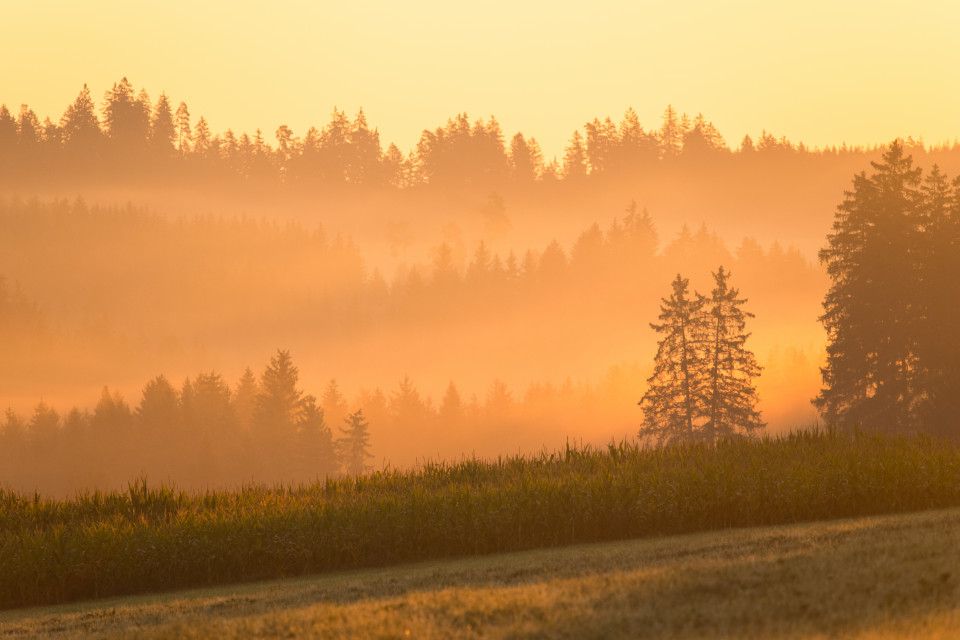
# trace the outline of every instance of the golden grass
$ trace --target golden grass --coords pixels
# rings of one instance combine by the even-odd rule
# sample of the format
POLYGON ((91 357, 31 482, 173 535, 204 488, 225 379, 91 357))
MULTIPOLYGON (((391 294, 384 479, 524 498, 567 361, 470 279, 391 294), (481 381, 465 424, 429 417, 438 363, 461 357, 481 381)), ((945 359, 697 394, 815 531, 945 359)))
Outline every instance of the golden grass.
POLYGON ((917 638, 955 638, 960 627, 960 553, 960 508, 911 514, 686 535, 665 538, 577 546, 331 574, 323 576, 0 613, 0 638, 122 637, 163 638, 452 638, 917 638))

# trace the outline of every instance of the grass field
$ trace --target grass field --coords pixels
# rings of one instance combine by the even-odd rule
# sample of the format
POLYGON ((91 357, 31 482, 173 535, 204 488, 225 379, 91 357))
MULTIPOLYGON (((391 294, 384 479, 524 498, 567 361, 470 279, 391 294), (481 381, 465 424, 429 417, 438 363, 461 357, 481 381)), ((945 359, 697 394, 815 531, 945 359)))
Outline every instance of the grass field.
POLYGON ((73 500, 53 500, 0 491, 0 608, 9 609, 99 598, 274 579, 423 561, 704 531, 960 507, 960 446, 927 438, 896 438, 819 432, 759 440, 725 441, 716 446, 680 445, 649 450, 627 445, 484 462, 472 460, 328 481, 302 487, 256 487, 191 495, 136 482, 127 493, 88 493, 73 500))
POLYGON ((452 638, 945 638, 956 638, 960 623, 960 508, 820 523, 732 530, 634 541, 585 545, 337 573, 323 576, 133 597, 0 613, 0 637, 5 639, 78 637, 199 638, 452 638))

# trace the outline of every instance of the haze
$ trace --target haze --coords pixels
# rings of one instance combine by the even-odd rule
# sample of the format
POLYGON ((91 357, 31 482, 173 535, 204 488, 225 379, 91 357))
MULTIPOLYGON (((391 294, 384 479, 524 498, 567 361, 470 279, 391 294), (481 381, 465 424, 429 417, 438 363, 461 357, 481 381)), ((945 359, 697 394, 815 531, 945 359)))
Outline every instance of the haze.
MULTIPOLYGON (((0 436, 30 452, 1 483, 63 495, 90 485, 119 486, 139 470, 97 454, 98 473, 88 473, 79 454, 62 470, 72 451, 59 436, 82 434, 98 407, 115 406, 135 425, 146 387, 163 375, 183 403, 198 383, 215 390, 238 430, 248 429, 239 391, 246 367, 259 379, 277 353, 288 353, 299 372, 298 389, 316 397, 334 439, 347 413, 362 408, 369 419, 373 465, 411 466, 428 459, 500 455, 635 437, 658 338, 649 327, 678 272, 703 294, 721 264, 747 301, 749 344, 765 371, 756 382, 768 433, 814 424, 826 335, 818 321, 828 278, 817 260, 843 192, 898 137, 919 166, 960 174, 959 88, 948 80, 960 61, 953 37, 960 11, 953 3, 795 3, 492 3, 468 10, 437 2, 347 4, 218 2, 165 4, 162 10, 138 2, 48 2, 6 6, 0 28, 0 53, 10 60, 0 90, 0 196, 0 412, 0 436), (70 137, 65 112, 82 101, 85 84, 99 124, 91 138, 70 137), (61 469, 43 481, 24 459, 61 469)), ((151 475, 193 487, 285 478, 283 465, 242 467, 230 431, 199 430, 182 442, 220 465, 173 470, 152 459, 151 475)), ((337 470, 302 467, 295 480, 337 470)))

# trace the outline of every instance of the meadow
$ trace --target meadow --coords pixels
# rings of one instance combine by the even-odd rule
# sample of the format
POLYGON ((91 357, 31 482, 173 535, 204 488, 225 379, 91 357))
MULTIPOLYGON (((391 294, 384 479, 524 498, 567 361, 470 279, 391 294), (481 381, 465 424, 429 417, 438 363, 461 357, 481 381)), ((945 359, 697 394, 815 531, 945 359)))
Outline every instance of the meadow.
POLYGON ((960 572, 960 508, 795 525, 743 529, 509 553, 332 573, 325 575, 0 612, 0 634, 9 639, 118 638, 372 638, 704 638, 829 638, 836 639, 953 638, 960 622, 957 589, 960 572))
POLYGON ((5 492, 0 497, 0 607, 8 609, 122 595, 244 582, 421 561, 626 539, 960 506, 960 446, 931 438, 806 431, 783 436, 650 448, 624 443, 603 449, 570 447, 558 452, 485 461, 427 464, 414 471, 385 470, 354 478, 331 479, 300 487, 248 486, 238 490, 190 494, 137 481, 125 492, 85 493, 67 501, 5 492))

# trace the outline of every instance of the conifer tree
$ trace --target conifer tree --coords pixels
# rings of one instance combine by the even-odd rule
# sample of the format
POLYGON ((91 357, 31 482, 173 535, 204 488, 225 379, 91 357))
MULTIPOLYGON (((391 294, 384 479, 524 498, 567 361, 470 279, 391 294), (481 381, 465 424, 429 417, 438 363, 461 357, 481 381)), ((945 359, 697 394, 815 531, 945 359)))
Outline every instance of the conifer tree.
POLYGON ((15 161, 17 148, 18 132, 17 122, 11 114, 5 104, 0 104, 0 179, 5 178, 8 170, 15 165, 15 161))
POLYGON ((173 116, 169 99, 165 93, 161 93, 153 112, 153 116, 150 128, 150 138, 151 146, 162 155, 170 155, 173 150, 173 144, 176 133, 173 120, 173 116))
POLYGON ((684 126, 672 105, 668 105, 662 116, 663 123, 659 132, 658 137, 660 143, 661 153, 665 158, 678 156, 682 151, 684 135, 684 126))
POLYGON ((192 138, 190 123, 190 114, 187 105, 181 101, 175 113, 174 122, 176 130, 177 149, 181 156, 185 156, 189 152, 191 144, 192 138))
POLYGON ((329 424, 338 425, 349 415, 349 411, 346 399, 341 392, 335 379, 331 379, 326 387, 320 400, 320 404, 326 420, 329 424))
POLYGON ((369 452, 369 437, 368 424, 363 416, 362 409, 358 409, 355 413, 349 415, 344 421, 348 427, 339 427, 342 435, 337 442, 337 448, 345 473, 355 476, 360 475, 369 469, 366 463, 367 459, 373 457, 369 452))
POLYGON ((211 132, 205 119, 202 115, 198 120, 195 126, 193 136, 193 146, 192 151, 194 155, 202 158, 205 157, 212 146, 211 132))
POLYGON ((331 430, 326 423, 323 409, 319 406, 314 396, 308 395, 303 398, 303 409, 297 424, 297 463, 301 480, 309 481, 335 474, 338 470, 339 464, 336 454, 331 430))
POLYGON ((63 139, 67 148, 71 150, 77 155, 89 158, 95 154, 96 148, 102 137, 100 125, 95 112, 95 106, 88 87, 85 83, 77 98, 66 110, 61 120, 61 128, 63 132, 63 139))
POLYGON ((114 149, 124 155, 135 154, 144 148, 149 137, 150 127, 150 108, 149 101, 144 101, 146 93, 136 97, 133 85, 124 76, 119 83, 114 84, 111 90, 105 92, 105 101, 103 109, 105 132, 110 140, 114 149))
POLYGON ((269 472, 277 472, 286 468, 293 460, 295 455, 292 449, 295 445, 296 426, 301 414, 303 393, 298 387, 299 375, 298 369, 294 366, 289 351, 278 350, 261 376, 253 423, 253 443, 258 447, 260 462, 269 472))
POLYGON ((566 180, 576 180, 584 177, 587 172, 587 157, 583 142, 583 138, 579 131, 575 131, 565 151, 563 162, 563 178, 566 180))
POLYGON ((920 237, 919 194, 920 170, 912 167, 912 158, 904 156, 902 143, 895 141, 884 155, 882 163, 871 163, 876 172, 868 178, 864 172, 854 178, 854 191, 845 193, 845 199, 839 206, 827 247, 819 252, 832 283, 824 301, 824 313, 820 319, 828 333, 827 364, 821 369, 824 386, 814 403, 830 424, 898 432, 916 429, 924 376, 917 355, 917 322, 923 302, 916 248, 920 237))
POLYGON ((662 299, 659 324, 650 323, 651 328, 664 337, 659 342, 652 376, 647 380, 648 388, 640 402, 644 415, 644 426, 640 435, 650 435, 665 443, 697 438, 697 420, 702 412, 705 382, 703 368, 701 311, 704 303, 700 296, 691 297, 688 290, 689 281, 678 274, 672 285, 673 291, 670 297, 662 299))
POLYGON ((704 364, 707 369, 707 420, 703 427, 704 438, 710 442, 737 434, 748 435, 764 426, 756 409, 757 395, 751 380, 760 375, 761 369, 753 353, 745 347, 745 343, 750 334, 745 331, 746 318, 754 315, 741 309, 746 300, 739 298, 739 290, 728 287, 729 273, 721 267, 713 275, 716 284, 709 299, 704 300, 707 310, 704 314, 705 327, 704 364))
POLYGON ((757 395, 751 380, 760 374, 761 368, 745 344, 750 334, 745 331, 746 318, 753 316, 741 308, 746 301, 739 297, 739 291, 728 286, 729 274, 721 267, 713 274, 716 285, 710 297, 688 292, 688 281, 678 274, 673 283, 673 294, 661 304, 660 324, 650 324, 652 328, 664 336, 659 342, 652 375, 648 380, 648 388, 640 403, 644 413, 644 426, 639 435, 656 437, 662 444, 681 440, 715 442, 720 438, 750 434, 763 427, 756 405, 757 395))
POLYGON ((917 329, 918 341, 918 359, 922 364, 919 374, 924 377, 918 382, 924 393, 920 411, 922 419, 931 431, 943 436, 956 437, 960 432, 957 418, 960 414, 960 334, 957 330, 960 325, 960 205, 960 177, 951 183, 935 164, 921 187, 923 236, 919 245, 919 262, 922 272, 919 295, 922 299, 917 329))

